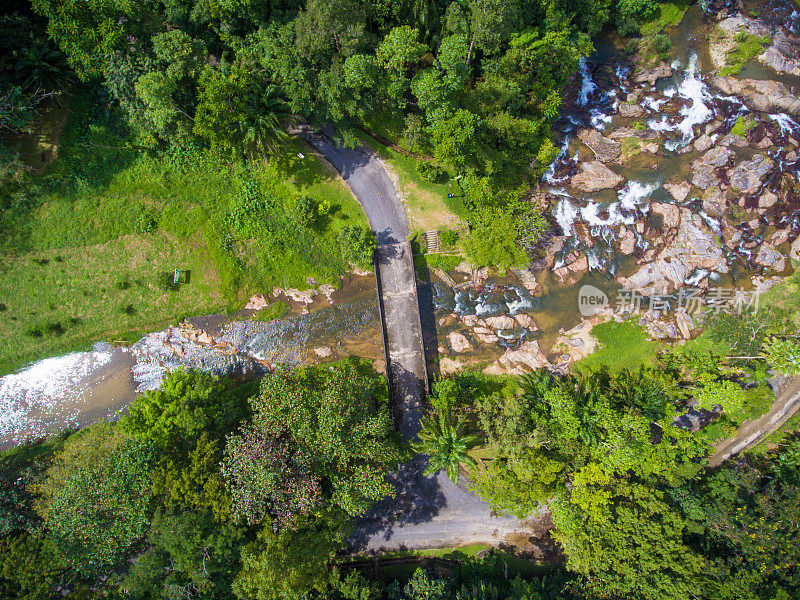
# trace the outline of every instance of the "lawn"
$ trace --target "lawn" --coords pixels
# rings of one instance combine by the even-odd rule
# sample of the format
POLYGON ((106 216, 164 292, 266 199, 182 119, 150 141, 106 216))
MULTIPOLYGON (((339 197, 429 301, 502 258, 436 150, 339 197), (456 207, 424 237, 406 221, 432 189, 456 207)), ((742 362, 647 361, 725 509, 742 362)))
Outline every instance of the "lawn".
POLYGON ((655 13, 651 18, 641 26, 641 32, 643 36, 650 37, 665 32, 678 26, 681 22, 689 6, 689 0, 678 0, 676 1, 659 3, 655 13))
POLYGON ((193 147, 159 152, 138 150, 126 141, 124 126, 85 98, 76 100, 60 137, 59 158, 18 190, 0 189, 0 199, 7 208, 0 215, 0 336, 0 375, 34 360, 87 346, 93 341, 127 339, 190 315, 237 310, 253 292, 270 293, 274 286, 308 288, 307 278, 337 286, 350 267, 339 244, 340 232, 345 225, 368 226, 364 213, 343 181, 300 140, 291 139, 268 161, 229 165, 193 147), (172 291, 167 285, 175 267, 189 273, 189 280, 172 291))
POLYGON ((611 373, 617 373, 625 369, 634 370, 643 365, 648 365, 654 362, 659 344, 648 339, 645 329, 636 323, 611 321, 593 326, 592 333, 600 342, 599 348, 585 358, 575 363, 575 367, 578 371, 587 372, 595 371, 606 368, 611 373))

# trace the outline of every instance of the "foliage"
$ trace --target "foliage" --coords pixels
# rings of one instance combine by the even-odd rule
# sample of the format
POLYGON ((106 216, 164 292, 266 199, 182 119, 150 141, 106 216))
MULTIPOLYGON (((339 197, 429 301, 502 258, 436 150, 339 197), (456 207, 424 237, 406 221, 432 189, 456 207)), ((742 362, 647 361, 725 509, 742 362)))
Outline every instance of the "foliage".
POLYGON ((321 501, 321 488, 319 478, 312 472, 310 455, 295 445, 288 431, 270 423, 258 429, 251 427, 243 427, 238 435, 230 438, 226 446, 222 472, 228 483, 233 502, 233 516, 236 521, 243 520, 250 524, 258 524, 268 515, 272 515, 274 528, 292 527, 296 518, 310 514, 321 501))
POLYGON ((521 265, 528 259, 525 252, 520 246, 520 235, 517 222, 512 213, 501 209, 488 209, 483 212, 462 242, 464 251, 472 263, 478 266, 489 265, 494 265, 502 272, 521 265))
POLYGON ((39 534, 22 534, 15 537, 5 535, 0 541, 0 592, 6 598, 14 598, 20 600, 45 600, 54 597, 54 586, 65 569, 57 548, 51 539, 44 537, 39 534))
POLYGON ((83 431, 84 435, 73 443, 71 439, 55 460, 46 480, 37 488, 43 495, 39 510, 59 549, 68 563, 77 571, 84 574, 96 574, 102 569, 117 564, 134 543, 142 537, 147 521, 147 512, 150 496, 149 470, 152 463, 152 448, 147 442, 135 440, 130 441, 110 430, 110 426, 101 423, 83 431), (98 457, 94 441, 102 448, 98 457))
POLYGON ((372 264, 373 255, 376 243, 374 235, 371 230, 363 227, 351 226, 346 226, 341 230, 340 237, 340 242, 343 256, 350 262, 363 269, 371 268, 372 264))
POLYGON ((412 447, 417 453, 428 457, 428 465, 425 470, 425 475, 433 475, 443 469, 452 481, 457 484, 459 480, 460 465, 475 466, 475 461, 469 456, 468 452, 479 440, 473 435, 465 435, 462 431, 464 427, 464 422, 452 423, 449 413, 439 413, 432 416, 423 417, 421 429, 418 435, 420 441, 412 443, 412 447))
POLYGON ((769 36, 759 36, 740 31, 734 37, 734 46, 728 52, 726 56, 726 66, 720 71, 723 76, 735 75, 740 72, 746 62, 762 53, 770 44, 772 40, 769 36))
POLYGON ((591 334, 599 341, 600 348, 578 363, 576 367, 587 372, 600 369, 606 368, 614 372, 619 372, 625 369, 636 369, 642 366, 651 365, 655 362, 657 343, 649 340, 646 332, 643 327, 636 323, 610 321, 593 326, 591 334))
MULTIPOLYGON (((326 501, 354 517, 394 490, 384 479, 384 472, 400 459, 400 451, 394 437, 379 380, 352 364, 346 363, 327 367, 312 367, 291 372, 279 370, 264 380, 260 394, 250 400, 254 413, 251 441, 242 447, 237 439, 228 441, 228 463, 243 450, 255 451, 257 439, 266 444, 265 434, 275 435, 286 430, 288 448, 273 448, 283 459, 275 459, 276 469, 282 460, 291 464, 303 481, 309 480, 301 485, 302 495, 313 498, 316 494, 314 481, 321 480, 326 501), (312 474, 307 473, 309 456, 312 474)), ((269 473, 260 469, 246 476, 254 484, 248 493, 239 496, 239 505, 249 502, 258 507, 272 484, 269 473)), ((310 499, 302 511, 306 512, 315 504, 310 499)), ((289 478, 285 485, 295 485, 289 478)))
POLYGON ((774 337, 764 344, 763 348, 766 355, 766 362, 778 373, 785 376, 795 376, 800 374, 800 341, 787 339, 785 340, 774 337))

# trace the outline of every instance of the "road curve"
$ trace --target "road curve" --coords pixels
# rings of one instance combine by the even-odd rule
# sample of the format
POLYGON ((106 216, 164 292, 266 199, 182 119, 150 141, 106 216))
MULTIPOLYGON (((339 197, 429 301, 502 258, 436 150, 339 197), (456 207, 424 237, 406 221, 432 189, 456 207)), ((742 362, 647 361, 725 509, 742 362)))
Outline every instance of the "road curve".
MULTIPOLYGON (((328 136, 303 129, 300 135, 336 168, 354 193, 366 214, 377 241, 376 255, 379 300, 383 305, 392 391, 402 415, 400 431, 407 440, 415 438, 418 431, 426 372, 415 277, 409 242, 409 228, 401 198, 383 167, 367 148, 352 149, 339 147, 328 136)), ((399 468, 391 477, 398 490, 396 498, 387 498, 359 520, 350 541, 353 551, 372 551, 453 546, 478 542, 496 544, 523 527, 518 519, 495 516, 488 505, 472 492, 455 485, 441 472, 429 478, 422 474, 428 461, 423 457, 417 457, 399 468)))

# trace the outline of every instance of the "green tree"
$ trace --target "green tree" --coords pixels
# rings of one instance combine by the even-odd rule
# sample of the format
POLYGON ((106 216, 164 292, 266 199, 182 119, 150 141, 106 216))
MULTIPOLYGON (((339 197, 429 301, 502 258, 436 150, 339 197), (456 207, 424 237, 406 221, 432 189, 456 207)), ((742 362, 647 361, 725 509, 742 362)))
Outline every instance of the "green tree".
POLYGON ((52 540, 39 533, 24 534, 14 537, 7 536, 0 539, 0 591, 4 598, 23 600, 47 600, 55 597, 55 585, 63 575, 66 569, 58 549, 52 540))
POLYGON ((134 543, 142 537, 147 523, 147 512, 151 493, 149 472, 153 461, 151 445, 146 441, 128 440, 114 431, 111 425, 100 423, 81 432, 74 443, 69 440, 48 471, 47 479, 35 489, 42 495, 38 509, 66 561, 80 574, 94 574, 119 562, 134 543))
POLYGON ((348 261, 363 269, 367 268, 371 268, 376 244, 375 236, 370 229, 358 226, 346 225, 341 229, 339 239, 343 257, 348 261))
POLYGON ((412 448, 418 453, 428 457, 429 463, 425 471, 425 475, 432 475, 437 473, 441 470, 445 470, 448 476, 454 483, 458 483, 461 464, 472 467, 477 466, 475 461, 467 452, 478 443, 478 438, 473 435, 467 435, 463 433, 464 421, 453 424, 448 414, 438 413, 423 418, 421 430, 418 435, 419 441, 412 443, 412 448))
POLYGON ((469 233, 463 240, 463 247, 466 254, 472 263, 479 266, 492 265, 497 267, 503 272, 511 268, 520 266, 528 260, 527 254, 520 246, 519 226, 513 214, 508 210, 496 208, 486 208, 479 213, 469 233))

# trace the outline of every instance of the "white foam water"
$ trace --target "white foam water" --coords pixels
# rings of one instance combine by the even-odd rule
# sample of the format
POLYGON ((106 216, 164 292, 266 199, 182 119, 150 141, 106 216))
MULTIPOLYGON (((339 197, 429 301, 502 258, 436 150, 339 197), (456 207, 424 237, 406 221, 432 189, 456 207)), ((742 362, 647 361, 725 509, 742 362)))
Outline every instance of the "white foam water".
POLYGON ((563 232, 563 235, 570 236, 574 235, 574 229, 573 224, 579 213, 578 209, 568 198, 564 197, 559 202, 556 207, 554 215, 563 232))
POLYGON ((606 206, 590 200, 580 211, 582 219, 591 227, 611 227, 623 224, 631 224, 635 223, 635 217, 631 214, 623 214, 620 202, 615 202, 606 206), (603 209, 607 214, 606 218, 600 215, 603 209))
POLYGON ((559 152, 555 159, 550 164, 547 170, 542 177, 542 181, 546 183, 553 184, 559 181, 555 177, 556 164, 565 156, 568 150, 570 142, 570 136, 566 136, 562 144, 559 152))
POLYGON ((581 89, 579 94, 578 103, 579 106, 586 106, 586 105, 591 94, 597 90, 597 86, 592 79, 589 70, 588 64, 584 56, 579 59, 579 67, 582 83, 581 89))
POLYGON ((644 199, 650 196, 654 191, 660 187, 660 184, 654 183, 643 183, 633 180, 628 182, 626 186, 618 192, 618 198, 623 209, 630 210, 634 210, 638 208, 644 199))
POLYGON ((676 126, 683 138, 684 145, 690 142, 694 137, 694 126, 707 122, 713 117, 713 112, 706 103, 712 98, 700 77, 697 64, 698 60, 697 55, 693 53, 690 58, 685 77, 678 87, 677 92, 679 96, 691 101, 691 105, 683 107, 680 112, 685 118, 676 126))
POLYGON ((777 123, 781 130, 781 133, 785 135, 791 135, 796 131, 800 130, 800 126, 788 115, 784 113, 769 114, 768 116, 777 123))
POLYGON ((68 396, 81 392, 81 383, 95 370, 107 364, 112 358, 111 352, 103 350, 88 352, 76 352, 61 356, 41 360, 18 372, 0 378, 0 436, 10 436, 25 431, 36 433, 43 433, 44 420, 58 404, 68 396))

